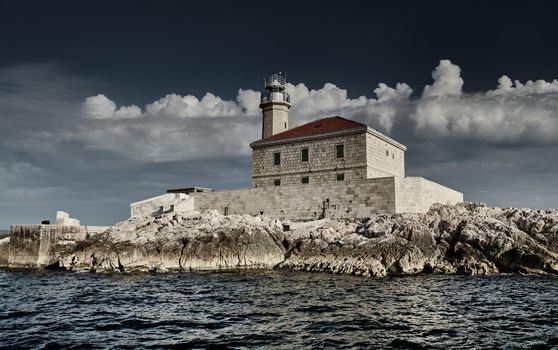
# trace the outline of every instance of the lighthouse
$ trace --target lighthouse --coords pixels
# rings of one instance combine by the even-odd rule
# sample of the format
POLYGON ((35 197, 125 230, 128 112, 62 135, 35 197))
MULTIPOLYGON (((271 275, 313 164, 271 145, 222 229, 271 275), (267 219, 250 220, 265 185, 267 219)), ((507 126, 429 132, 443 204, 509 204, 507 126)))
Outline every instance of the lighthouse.
POLYGON ((281 132, 288 130, 288 111, 291 106, 290 101, 290 95, 285 91, 286 87, 286 77, 280 73, 278 74, 273 74, 264 80, 265 87, 265 91, 262 93, 260 107, 262 110, 263 115, 262 130, 262 140, 281 132))

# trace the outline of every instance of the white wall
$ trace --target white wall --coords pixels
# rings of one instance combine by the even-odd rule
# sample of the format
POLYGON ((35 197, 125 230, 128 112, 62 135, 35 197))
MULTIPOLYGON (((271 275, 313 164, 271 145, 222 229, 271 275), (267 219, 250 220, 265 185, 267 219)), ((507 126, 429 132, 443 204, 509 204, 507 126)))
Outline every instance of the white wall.
POLYGON ((395 145, 375 135, 368 133, 366 136, 366 149, 367 171, 367 177, 370 178, 392 176, 405 177, 405 152, 402 145, 395 146, 395 145))
POLYGON ((167 193, 162 195, 137 202, 130 204, 131 213, 131 217, 137 217, 157 215, 172 211, 179 212, 190 211, 194 209, 193 199, 189 195, 182 193, 167 193))
POLYGON ((462 193, 421 177, 396 178, 396 211, 399 213, 426 213, 432 205, 436 203, 445 204, 454 204, 463 202, 463 195, 462 193))

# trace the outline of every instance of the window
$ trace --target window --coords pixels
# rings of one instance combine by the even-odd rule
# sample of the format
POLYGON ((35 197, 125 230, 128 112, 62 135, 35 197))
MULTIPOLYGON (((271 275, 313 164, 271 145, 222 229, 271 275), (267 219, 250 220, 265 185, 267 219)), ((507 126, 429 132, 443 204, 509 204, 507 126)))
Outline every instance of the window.
POLYGON ((280 186, 281 184, 281 180, 279 179, 275 179, 274 182, 274 186, 280 186))
POLYGON ((392 159, 395 159, 395 155, 396 154, 392 153, 392 159))
POLYGON ((307 176, 305 176, 301 178, 301 183, 305 184, 309 183, 309 177, 307 176))
POLYGON ((344 173, 340 173, 342 174, 337 174, 336 176, 336 180, 339 181, 344 181, 344 173))
POLYGON ((287 124, 285 121, 284 126, 284 128, 287 129, 287 124))
POLYGON ((386 156, 389 156, 389 152, 390 151, 386 150, 386 156))
POLYGON ((302 162, 307 162, 309 158, 309 152, 308 148, 303 148, 301 151, 301 158, 302 162))
POLYGON ((281 153, 279 152, 275 152, 274 155, 274 165, 280 165, 281 163, 281 153))
POLYGON ((344 158, 344 145, 342 144, 338 145, 336 145, 336 158, 344 158))

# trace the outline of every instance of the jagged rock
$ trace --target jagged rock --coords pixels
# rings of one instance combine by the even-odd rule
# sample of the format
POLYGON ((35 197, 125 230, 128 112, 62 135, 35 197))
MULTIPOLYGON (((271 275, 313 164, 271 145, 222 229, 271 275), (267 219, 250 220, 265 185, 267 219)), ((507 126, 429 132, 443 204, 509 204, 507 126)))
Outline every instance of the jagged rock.
POLYGON ((224 216, 214 211, 196 212, 130 219, 114 226, 105 232, 74 240, 67 237, 49 245, 48 261, 59 267, 72 270, 89 270, 99 272, 193 270, 246 268, 277 268, 301 271, 326 272, 370 276, 403 275, 423 273, 486 275, 504 272, 558 274, 558 210, 536 210, 509 208, 490 208, 480 203, 466 203, 457 205, 434 205, 427 214, 404 214, 378 215, 367 219, 341 221, 326 219, 308 222, 282 222, 271 218, 233 215, 224 216))
POLYGON ((165 215, 155 218, 147 217, 140 219, 133 219, 117 224, 110 229, 78 244, 73 252, 61 256, 59 266, 71 270, 90 270, 98 272, 131 271, 205 270, 212 269, 253 268, 270 268, 284 260, 283 235, 281 223, 277 220, 261 217, 239 216, 223 216, 213 211, 200 213, 196 212, 180 215, 165 215))
POLYGON ((454 206, 436 204, 427 214, 407 214, 379 215, 355 224, 348 224, 352 230, 345 230, 342 224, 326 221, 305 224, 292 232, 287 232, 286 237, 289 247, 286 260, 279 264, 279 268, 308 271, 322 271, 373 276, 412 274, 423 272, 480 275, 495 274, 501 272, 536 273, 558 273, 558 210, 531 210, 490 208, 480 203, 465 203, 454 206), (328 239, 324 239, 325 231, 328 239))

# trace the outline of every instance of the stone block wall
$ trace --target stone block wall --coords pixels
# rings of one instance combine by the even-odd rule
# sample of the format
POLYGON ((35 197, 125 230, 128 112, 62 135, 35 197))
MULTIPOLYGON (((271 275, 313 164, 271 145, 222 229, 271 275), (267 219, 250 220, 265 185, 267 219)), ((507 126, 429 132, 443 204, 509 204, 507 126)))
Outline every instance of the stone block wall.
POLYGON ((274 180, 281 179, 281 185, 288 185, 301 184, 302 177, 309 176, 309 183, 336 181, 338 174, 344 174, 345 180, 365 179, 367 175, 366 160, 366 134, 363 132, 359 134, 344 134, 336 136, 286 143, 279 143, 262 147, 254 147, 252 157, 253 170, 252 174, 254 187, 274 186, 274 180), (336 147, 339 143, 344 145, 344 158, 336 158, 336 147), (309 148, 309 161, 302 162, 302 148, 309 148), (281 153, 281 165, 274 165, 274 155, 277 151, 281 153))
POLYGON ((78 240, 85 240, 87 233, 86 227, 78 226, 52 225, 12 225, 10 236, 8 262, 8 266, 27 267, 44 267, 50 265, 54 262, 53 257, 54 248, 58 245, 71 244, 78 240))
POLYGON ((405 177, 405 149, 403 145, 395 144, 371 133, 372 131, 366 134, 366 150, 367 172, 367 178, 371 178, 392 176, 405 177))
POLYGON ((395 213, 395 182, 393 177, 388 178, 368 179, 357 181, 335 182, 324 184, 304 184, 273 187, 264 187, 235 190, 227 190, 193 194, 194 200, 194 206, 196 210, 215 209, 224 214, 236 214, 263 215, 282 219, 299 220, 315 220, 322 217, 333 218, 355 218, 368 217, 373 214, 388 213, 395 213))
POLYGON ((193 194, 195 210, 215 209, 224 214, 237 214, 260 215, 297 221, 315 220, 324 217, 335 219, 368 217, 375 214, 408 213, 426 213, 433 203, 454 204, 464 201, 461 193, 420 177, 401 178, 393 177, 367 179, 355 181, 335 182, 316 184, 302 184, 283 186, 270 186, 246 189, 232 190, 227 190, 193 194))
POLYGON ((254 182, 254 186, 259 187, 265 187, 274 186, 274 179, 280 179, 281 183, 281 186, 290 185, 298 185, 302 184, 302 177, 308 176, 309 183, 312 183, 337 182, 337 174, 343 174, 343 181, 347 181, 360 180, 366 178, 366 168, 362 167, 352 168, 332 169, 308 172, 309 173, 303 173, 287 174, 273 177, 261 178, 257 181, 254 182))
POLYGON ((396 193, 396 213, 426 213, 434 203, 449 204, 454 204, 463 202, 463 195, 462 193, 421 177, 409 177, 405 178, 397 178, 395 183, 396 193))

